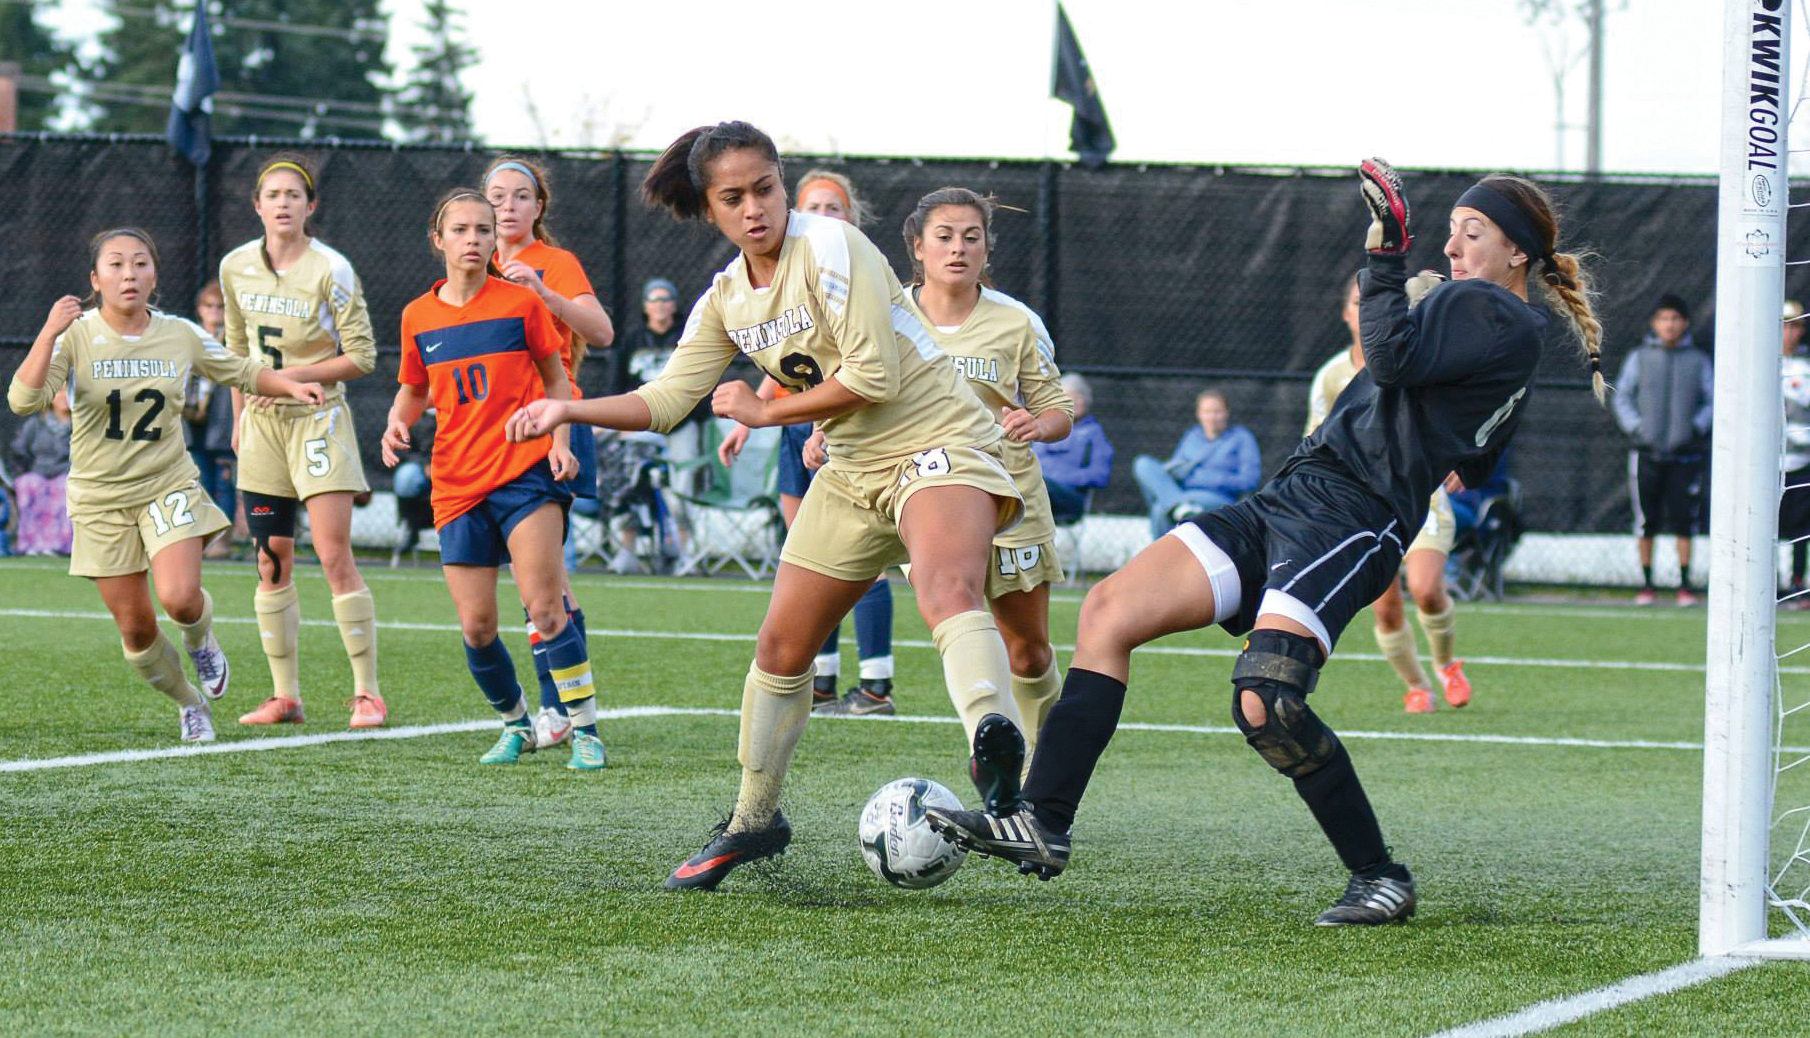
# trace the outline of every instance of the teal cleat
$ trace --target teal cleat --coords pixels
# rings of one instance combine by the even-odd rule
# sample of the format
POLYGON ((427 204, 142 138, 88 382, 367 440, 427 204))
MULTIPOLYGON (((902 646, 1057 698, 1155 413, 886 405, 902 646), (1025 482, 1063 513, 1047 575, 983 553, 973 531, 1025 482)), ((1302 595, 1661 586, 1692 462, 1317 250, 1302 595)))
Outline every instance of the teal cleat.
POLYGON ((578 771, 595 771, 605 769, 607 760, 604 746, 600 738, 574 729, 572 733, 572 754, 567 769, 578 771))
POLYGON ((523 753, 532 752, 535 748, 533 729, 526 725, 506 725, 502 734, 492 748, 478 759, 480 764, 508 764, 517 762, 523 753))

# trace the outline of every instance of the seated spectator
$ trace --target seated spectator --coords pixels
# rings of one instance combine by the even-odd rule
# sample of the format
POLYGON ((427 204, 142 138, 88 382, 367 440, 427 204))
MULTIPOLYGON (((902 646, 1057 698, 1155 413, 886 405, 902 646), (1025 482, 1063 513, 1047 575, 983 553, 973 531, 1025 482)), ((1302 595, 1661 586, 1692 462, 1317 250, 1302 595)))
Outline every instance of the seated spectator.
POLYGON ((1254 435, 1243 425, 1231 426, 1228 400, 1220 390, 1209 388, 1197 396, 1196 415, 1199 425, 1186 431, 1169 461, 1163 462, 1144 454, 1134 460, 1134 474, 1149 508, 1152 537, 1159 537, 1186 518, 1224 507, 1257 487, 1261 480, 1261 456, 1254 435))
POLYGON ((1074 422, 1070 435, 1056 442, 1033 442, 1031 446, 1041 465, 1055 521, 1062 526, 1078 522, 1086 509, 1085 491, 1104 488, 1109 480, 1114 450, 1098 420, 1091 415, 1091 388, 1085 378, 1075 372, 1062 375, 1061 384, 1074 404, 1074 422))
POLYGON ((14 484, 19 510, 17 549, 22 554, 70 554, 73 531, 67 508, 67 476, 70 466, 71 416, 66 390, 57 391, 50 409, 27 419, 18 430, 11 445, 9 462, 17 473, 14 484))
POLYGON ((1510 488, 1508 471, 1510 451, 1505 450, 1499 457, 1496 465, 1485 482, 1479 487, 1467 487, 1458 493, 1449 493, 1448 497, 1453 513, 1455 535, 1461 535, 1476 525, 1477 516, 1485 502, 1509 492, 1510 488))

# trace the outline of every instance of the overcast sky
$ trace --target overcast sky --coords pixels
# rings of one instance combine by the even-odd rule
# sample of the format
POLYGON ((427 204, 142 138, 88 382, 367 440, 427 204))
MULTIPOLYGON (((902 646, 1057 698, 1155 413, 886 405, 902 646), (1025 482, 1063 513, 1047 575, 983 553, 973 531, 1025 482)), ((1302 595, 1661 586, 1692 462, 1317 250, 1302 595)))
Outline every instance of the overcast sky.
MULTIPOLYGON (((615 0, 462 0, 469 35, 483 57, 468 74, 478 132, 497 145, 661 147, 686 127, 733 117, 754 121, 791 150, 872 155, 1034 157, 1067 155, 1068 108, 1048 98, 1054 4, 1049 0, 911 0, 907 3, 703 0, 673 5, 615 0)), ((1583 28, 1528 24, 1518 0, 1165 0, 1068 0, 1066 8, 1091 65, 1119 142, 1116 161, 1345 166, 1374 153, 1406 167, 1581 169, 1585 149, 1581 130, 1566 134, 1561 157, 1550 54, 1579 59, 1566 80, 1566 122, 1583 124, 1587 89, 1583 28)), ((1717 164, 1722 4, 1716 0, 1608 0, 1603 149, 1605 169, 1634 172, 1712 172, 1717 164)), ((392 61, 406 66, 421 17, 421 0, 384 0, 393 20, 392 61)), ((67 0, 47 19, 78 38, 99 24, 92 0, 67 0)), ((1800 25, 1795 65, 1810 57, 1800 25)))

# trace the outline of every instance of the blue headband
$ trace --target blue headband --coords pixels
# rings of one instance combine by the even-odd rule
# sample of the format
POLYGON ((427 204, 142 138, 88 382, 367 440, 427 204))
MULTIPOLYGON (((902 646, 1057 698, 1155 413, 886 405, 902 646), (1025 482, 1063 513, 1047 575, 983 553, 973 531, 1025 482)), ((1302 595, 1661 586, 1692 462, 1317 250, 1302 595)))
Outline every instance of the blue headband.
POLYGON ((538 179, 532 169, 522 162, 511 160, 500 163, 491 170, 484 180, 486 189, 490 180, 498 173, 505 170, 517 170, 528 178, 532 186, 538 190, 539 186, 538 179))
POLYGON ((1528 217, 1516 203, 1484 182, 1480 182, 1465 190, 1454 206, 1472 208, 1484 214, 1500 228, 1509 239, 1531 258, 1541 260, 1550 260, 1550 253, 1528 217))

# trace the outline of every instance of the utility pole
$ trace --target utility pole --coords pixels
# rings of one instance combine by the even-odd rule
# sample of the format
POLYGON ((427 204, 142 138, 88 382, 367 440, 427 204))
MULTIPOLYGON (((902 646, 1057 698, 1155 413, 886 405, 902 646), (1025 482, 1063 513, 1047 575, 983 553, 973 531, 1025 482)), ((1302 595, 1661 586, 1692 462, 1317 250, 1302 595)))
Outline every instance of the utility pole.
POLYGON ((1588 0, 1589 64, 1589 79, 1586 156, 1586 173, 1593 178, 1601 173, 1601 155, 1604 31, 1604 0, 1588 0))

